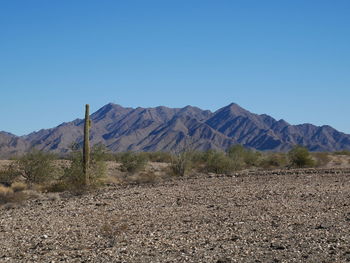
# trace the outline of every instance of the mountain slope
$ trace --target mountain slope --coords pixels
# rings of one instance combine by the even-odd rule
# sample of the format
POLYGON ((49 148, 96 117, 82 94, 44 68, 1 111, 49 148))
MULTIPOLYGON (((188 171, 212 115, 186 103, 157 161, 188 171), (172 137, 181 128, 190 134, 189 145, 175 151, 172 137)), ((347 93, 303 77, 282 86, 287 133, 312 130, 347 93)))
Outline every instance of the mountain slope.
MULTIPOLYGON (((170 108, 162 106, 153 108, 127 108, 111 103, 106 105, 91 115, 92 125, 90 137, 92 144, 102 143, 112 151, 178 151, 185 148, 201 150, 214 149, 220 149, 224 150, 231 145, 238 143, 248 147, 260 150, 286 151, 296 144, 304 145, 313 151, 332 151, 346 149, 350 149, 350 136, 336 130, 329 126, 315 126, 311 124, 291 125, 282 119, 278 121, 265 114, 260 115, 252 113, 233 103, 220 109, 213 113, 209 111, 190 106, 182 108, 170 108)), ((45 129, 20 137, 4 132, 0 132, 0 157, 4 158, 13 155, 22 153, 34 147, 38 149, 60 153, 66 153, 73 143, 81 144, 83 139, 83 120, 77 119, 71 122, 64 123, 52 129, 45 129)))
POLYGON ((28 146, 25 140, 20 137, 17 136, 3 131, 0 131, 0 158, 5 158, 9 156, 20 154, 24 153, 28 148, 28 146))

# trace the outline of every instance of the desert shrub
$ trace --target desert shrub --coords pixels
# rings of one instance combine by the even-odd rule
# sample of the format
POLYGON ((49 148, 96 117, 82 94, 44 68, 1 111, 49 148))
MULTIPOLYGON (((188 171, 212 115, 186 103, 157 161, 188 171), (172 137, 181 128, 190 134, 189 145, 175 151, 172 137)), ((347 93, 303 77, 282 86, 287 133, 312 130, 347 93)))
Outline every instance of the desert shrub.
POLYGON ((315 165, 318 167, 322 167, 327 165, 331 160, 328 153, 324 152, 315 152, 317 153, 313 153, 312 155, 316 161, 315 165))
POLYGON ((26 188, 27 190, 27 185, 23 182, 15 182, 11 184, 11 189, 15 192, 20 192, 25 190, 26 188))
POLYGON ((228 148, 227 153, 228 156, 231 160, 233 164, 234 162, 237 170, 238 170, 244 167, 245 164, 244 161, 245 150, 243 146, 241 145, 235 145, 228 148))
POLYGON ((258 166, 261 157, 261 153, 245 148, 241 145, 237 144, 230 147, 227 151, 228 156, 230 157, 235 164, 237 168, 238 169, 242 169, 240 168, 247 167, 258 166))
POLYGON ((51 184, 46 185, 44 189, 42 189, 46 192, 52 193, 56 193, 63 192, 69 190, 73 190, 71 191, 78 189, 78 186, 74 187, 75 186, 71 184, 70 185, 68 180, 61 180, 63 179, 56 181, 51 183, 51 184))
POLYGON ((306 148, 302 146, 296 146, 288 152, 288 156, 289 160, 291 166, 300 168, 307 167, 312 167, 315 165, 315 161, 313 160, 311 155, 307 148, 306 148))
POLYGON ((114 154, 110 152, 104 144, 100 143, 93 145, 93 147, 91 149, 91 160, 94 161, 111 161, 115 160, 114 154))
POLYGON ((204 168, 206 172, 212 172, 218 174, 222 174, 229 173, 236 170, 240 169, 240 165, 238 164, 232 159, 223 152, 220 151, 210 150, 206 152, 205 153, 203 157, 205 161, 205 165, 204 168))
POLYGON ((123 153, 120 158, 121 164, 121 170, 125 172, 134 173, 140 171, 144 169, 147 163, 147 159, 145 155, 139 153, 127 152, 125 153, 123 153))
MULTIPOLYGON (((104 144, 100 143, 98 143, 93 146, 91 150, 92 151, 91 154, 99 155, 98 156, 98 160, 103 161, 115 161, 117 157, 116 158, 117 154, 116 153, 112 153, 104 144)), ((78 148, 73 151, 77 151, 81 149, 80 148, 78 148)))
POLYGON ((90 158, 90 165, 88 170, 89 184, 86 184, 85 176, 83 166, 83 156, 82 152, 78 150, 71 152, 70 158, 71 162, 69 166, 64 168, 64 172, 62 177, 54 183, 47 187, 47 190, 51 192, 59 192, 67 190, 73 192, 79 193, 89 189, 97 187, 102 184, 103 179, 106 175, 106 171, 105 154, 105 147, 99 145, 92 147, 90 158))
POLYGON ((5 169, 0 171, 0 184, 5 184, 3 185, 10 186, 21 174, 21 173, 18 169, 15 164, 9 164, 5 169))
POLYGON ((71 162, 69 166, 64 168, 64 173, 62 178, 52 186, 52 187, 51 191, 56 192, 67 190, 74 190, 85 187, 85 176, 83 166, 83 156, 81 151, 75 151, 71 153, 70 158, 71 162))
POLYGON ((211 150, 207 151, 192 151, 191 158, 192 163, 196 164, 200 164, 204 163, 208 154, 208 153, 211 150))
POLYGON ((100 228, 100 234, 106 241, 108 246, 111 247, 115 246, 118 240, 128 229, 128 223, 126 219, 120 218, 117 216, 107 216, 109 217, 103 219, 103 223, 100 228))
POLYGON ((12 188, 0 185, 0 205, 8 203, 19 203, 23 201, 29 197, 23 191, 15 192, 14 191, 12 188))
POLYGON ((92 147, 90 165, 90 177, 93 183, 95 184, 101 181, 102 178, 106 177, 107 171, 106 160, 108 155, 108 151, 106 147, 102 145, 96 145, 92 147))
POLYGON ((332 154, 336 155, 346 155, 350 156, 350 151, 348 150, 344 150, 340 151, 337 151, 332 154))
POLYGON ((9 202, 12 198, 14 193, 12 189, 11 188, 0 185, 0 204, 3 204, 9 202))
POLYGON ((124 180, 125 182, 133 184, 151 184, 156 182, 158 178, 157 178, 156 174, 152 171, 143 171, 126 177, 124 180))
POLYGON ((43 183, 54 179, 57 175, 57 170, 53 162, 56 157, 52 154, 37 150, 33 150, 28 153, 24 155, 17 160, 17 164, 18 170, 25 179, 28 184, 43 183))
POLYGON ((239 144, 235 144, 237 145, 234 145, 228 148, 227 151, 228 156, 233 159, 234 158, 242 158, 242 160, 245 152, 245 148, 241 145, 239 144))
POLYGON ((192 151, 191 154, 191 169, 196 170, 200 172, 202 171, 206 171, 205 166, 206 168, 206 163, 208 159, 210 154, 211 154, 212 150, 207 150, 209 151, 192 151))
POLYGON ((191 152, 186 151, 181 153, 172 155, 172 159, 170 167, 173 174, 173 175, 178 176, 185 176, 191 167, 191 152))
POLYGON ((259 166, 266 169, 275 168, 282 168, 286 166, 288 162, 287 157, 285 153, 265 153, 262 157, 260 161, 259 166))
POLYGON ((126 153, 121 152, 123 153, 114 153, 113 157, 115 158, 113 160, 118 163, 121 163, 122 156, 126 153))
POLYGON ((250 150, 249 149, 245 151, 244 160, 245 165, 248 167, 255 167, 259 166, 262 156, 261 152, 250 150))
POLYGON ((104 154, 104 161, 115 161, 116 157, 115 158, 115 153, 108 152, 104 154))
POLYGON ((172 161, 172 154, 168 152, 147 152, 148 160, 152 162, 158 162, 167 163, 171 163, 172 161))

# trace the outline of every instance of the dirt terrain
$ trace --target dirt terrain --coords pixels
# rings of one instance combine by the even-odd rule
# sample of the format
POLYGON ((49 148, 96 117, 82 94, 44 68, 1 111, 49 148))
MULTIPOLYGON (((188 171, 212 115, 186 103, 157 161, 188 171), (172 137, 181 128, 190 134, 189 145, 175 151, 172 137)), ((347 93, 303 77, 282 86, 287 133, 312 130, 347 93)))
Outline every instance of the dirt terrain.
POLYGON ((0 210, 0 262, 217 262, 330 262, 350 262, 350 169, 331 169, 315 170, 311 169, 267 172, 241 173, 232 176, 198 175, 194 178, 188 178, 164 181, 155 184, 110 186, 95 192, 81 196, 70 196, 66 194, 44 194, 36 199, 30 200, 15 206, 3 206, 0 210))

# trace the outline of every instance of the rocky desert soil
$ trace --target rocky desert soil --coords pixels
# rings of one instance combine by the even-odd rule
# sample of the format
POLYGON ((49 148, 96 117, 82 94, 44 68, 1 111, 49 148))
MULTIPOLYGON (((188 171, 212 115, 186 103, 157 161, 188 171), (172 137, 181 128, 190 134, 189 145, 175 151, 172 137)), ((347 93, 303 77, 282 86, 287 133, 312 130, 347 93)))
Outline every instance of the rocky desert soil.
POLYGON ((94 192, 80 196, 71 196, 67 194, 44 194, 39 198, 30 200, 18 205, 3 206, 0 210, 0 262, 214 262, 218 263, 241 262, 350 262, 350 169, 323 170, 298 170, 270 172, 240 173, 233 176, 197 175, 196 177, 164 181, 155 184, 110 186, 94 192))

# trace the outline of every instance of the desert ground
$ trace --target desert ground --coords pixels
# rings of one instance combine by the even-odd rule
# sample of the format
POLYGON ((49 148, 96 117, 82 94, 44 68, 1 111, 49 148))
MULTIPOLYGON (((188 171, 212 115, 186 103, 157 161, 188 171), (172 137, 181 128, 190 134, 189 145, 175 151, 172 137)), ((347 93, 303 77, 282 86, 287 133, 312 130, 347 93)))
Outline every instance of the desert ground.
POLYGON ((242 172, 231 175, 197 174, 184 178, 169 179, 145 184, 113 184, 87 194, 77 196, 66 193, 45 193, 17 205, 5 205, 0 208, 0 262, 214 262, 218 263, 239 262, 328 262, 350 262, 350 168, 333 168, 242 172))

